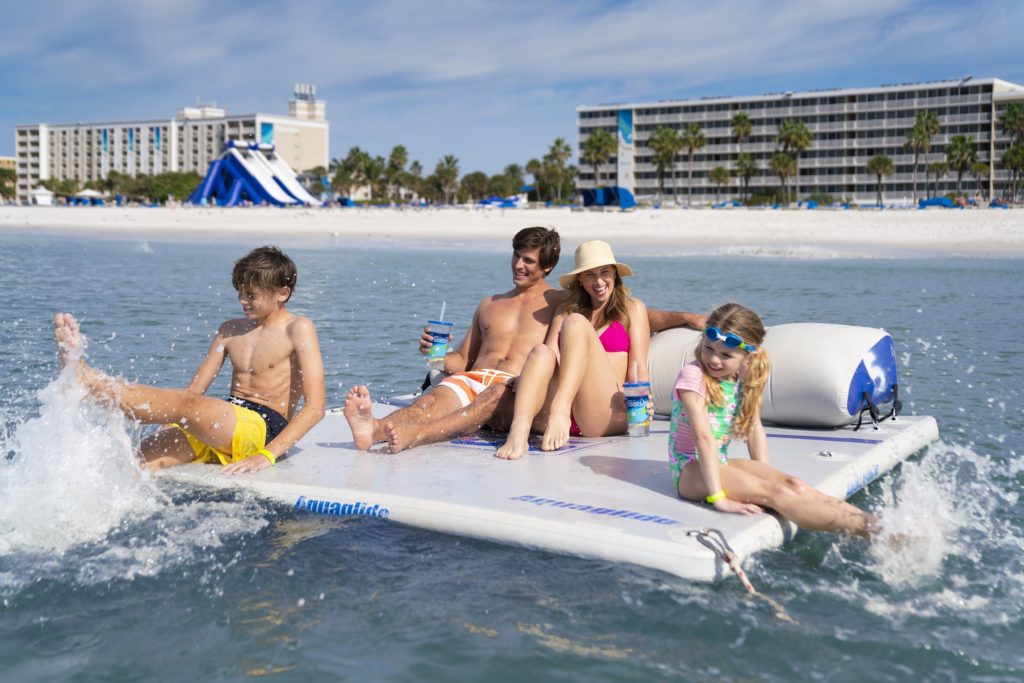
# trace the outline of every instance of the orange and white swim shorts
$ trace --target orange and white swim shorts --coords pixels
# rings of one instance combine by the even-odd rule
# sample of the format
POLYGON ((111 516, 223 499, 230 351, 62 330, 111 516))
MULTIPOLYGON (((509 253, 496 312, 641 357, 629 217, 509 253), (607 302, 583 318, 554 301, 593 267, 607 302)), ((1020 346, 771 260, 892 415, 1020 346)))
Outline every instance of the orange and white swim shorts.
POLYGON ((503 371, 488 369, 481 369, 457 373, 449 376, 440 382, 439 386, 444 386, 456 393, 462 407, 467 407, 483 390, 496 383, 506 383, 517 376, 503 371))

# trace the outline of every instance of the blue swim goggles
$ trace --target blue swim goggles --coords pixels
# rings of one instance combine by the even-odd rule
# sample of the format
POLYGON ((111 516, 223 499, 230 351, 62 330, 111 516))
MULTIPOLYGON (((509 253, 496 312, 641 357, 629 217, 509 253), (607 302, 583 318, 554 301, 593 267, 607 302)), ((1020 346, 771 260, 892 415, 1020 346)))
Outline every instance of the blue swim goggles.
POLYGON ((734 349, 746 350, 750 352, 756 351, 757 346, 743 341, 741 337, 733 333, 723 333, 718 327, 710 326, 703 330, 704 334, 709 341, 714 342, 722 342, 726 347, 734 349))

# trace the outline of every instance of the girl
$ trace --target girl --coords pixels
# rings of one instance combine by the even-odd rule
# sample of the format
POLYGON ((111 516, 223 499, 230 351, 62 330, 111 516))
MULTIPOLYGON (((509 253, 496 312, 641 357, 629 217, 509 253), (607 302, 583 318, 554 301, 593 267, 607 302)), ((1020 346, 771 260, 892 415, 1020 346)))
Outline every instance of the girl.
POLYGON ((557 450, 567 443, 570 435, 603 436, 625 432, 627 423, 623 385, 629 368, 636 368, 634 381, 648 381, 647 357, 650 335, 647 310, 643 302, 631 296, 621 278, 632 275, 631 267, 616 261, 610 246, 601 240, 582 243, 575 252, 575 269, 560 278, 561 285, 568 290, 566 301, 556 311, 545 341, 530 352, 515 386, 515 408, 508 439, 496 454, 499 458, 516 459, 528 450, 531 429, 543 434, 541 448, 546 451, 557 450))
POLYGON ((676 380, 669 441, 670 464, 679 497, 706 502, 720 511, 741 514, 757 514, 767 507, 804 529, 829 531, 868 537, 874 519, 844 501, 831 497, 768 465, 767 441, 760 417, 762 392, 770 371, 770 362, 762 346, 766 332, 756 313, 738 304, 728 302, 711 313, 695 353, 697 360, 683 367, 676 380), (733 436, 747 441, 751 460, 730 460, 727 455, 728 443, 733 436))

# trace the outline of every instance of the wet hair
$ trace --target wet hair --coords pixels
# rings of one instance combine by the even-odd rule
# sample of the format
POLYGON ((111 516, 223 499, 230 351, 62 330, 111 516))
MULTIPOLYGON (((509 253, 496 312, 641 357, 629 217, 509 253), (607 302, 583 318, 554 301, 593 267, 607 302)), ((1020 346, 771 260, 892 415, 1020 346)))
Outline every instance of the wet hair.
POLYGON ((538 262, 545 275, 549 274, 557 265, 560 255, 560 237, 556 230, 543 227, 529 227, 521 230, 513 237, 512 246, 515 251, 538 248, 538 262))
MULTIPOLYGON (((629 287, 624 283, 615 265, 609 264, 616 270, 615 282, 607 303, 597 320, 593 321, 594 329, 600 329, 614 319, 621 323, 628 331, 630 327, 630 316, 628 310, 628 306, 631 299, 629 287)), ((565 314, 578 313, 590 320, 593 313, 593 305, 590 296, 582 286, 578 274, 570 283, 567 289, 570 293, 569 299, 565 314)))
MULTIPOLYGON (((717 308, 708 315, 706 326, 716 327, 724 333, 734 333, 757 348, 754 352, 740 351, 749 355, 748 363, 741 376, 742 398, 739 411, 733 423, 733 436, 740 440, 746 440, 752 432, 755 419, 759 419, 763 391, 771 369, 770 359, 762 346, 767 332, 757 313, 739 304, 727 303, 717 308)), ((696 359, 703 372, 709 402, 720 407, 724 400, 720 382, 709 375, 703 363, 701 350, 706 341, 703 333, 695 352, 696 359)))
POLYGON ((278 248, 268 245, 253 250, 235 262, 232 274, 232 283, 237 292, 246 289, 271 292, 283 287, 289 287, 289 299, 294 291, 297 280, 297 270, 293 261, 278 248))

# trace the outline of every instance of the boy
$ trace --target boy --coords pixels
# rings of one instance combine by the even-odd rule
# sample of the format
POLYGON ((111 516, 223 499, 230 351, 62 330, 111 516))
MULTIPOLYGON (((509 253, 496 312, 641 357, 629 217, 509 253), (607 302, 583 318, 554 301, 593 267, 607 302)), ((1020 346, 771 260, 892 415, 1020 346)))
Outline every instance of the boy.
POLYGON ((259 470, 270 466, 319 421, 325 414, 325 391, 322 359, 315 328, 309 319, 291 314, 285 306, 295 288, 297 273, 293 261, 274 246, 257 248, 235 263, 232 278, 245 317, 223 322, 187 389, 165 389, 113 379, 84 364, 83 342, 76 319, 66 312, 54 315, 54 326, 61 366, 73 362, 79 379, 92 394, 115 403, 127 416, 144 423, 165 425, 141 442, 140 457, 154 470, 192 462, 222 463, 229 474, 259 470), (232 362, 231 396, 225 400, 204 396, 227 358, 232 362))

